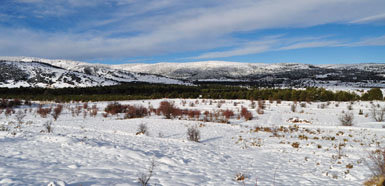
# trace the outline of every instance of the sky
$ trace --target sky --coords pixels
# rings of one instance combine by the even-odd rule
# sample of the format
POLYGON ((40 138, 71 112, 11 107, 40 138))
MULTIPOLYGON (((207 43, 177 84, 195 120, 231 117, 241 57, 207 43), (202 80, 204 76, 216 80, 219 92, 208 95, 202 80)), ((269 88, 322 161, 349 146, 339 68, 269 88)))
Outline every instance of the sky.
POLYGON ((23 56, 84 61, 110 64, 172 62, 209 61, 223 61, 273 63, 291 62, 311 64, 385 63, 385 0, 213 0, 103 0, 0 0, 0 56, 23 56))

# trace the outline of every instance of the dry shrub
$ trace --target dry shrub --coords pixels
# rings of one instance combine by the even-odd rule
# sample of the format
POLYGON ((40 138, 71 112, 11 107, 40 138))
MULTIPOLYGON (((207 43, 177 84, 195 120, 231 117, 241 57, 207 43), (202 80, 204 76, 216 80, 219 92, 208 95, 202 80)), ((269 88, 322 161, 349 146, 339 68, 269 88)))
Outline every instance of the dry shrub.
POLYGON ((19 110, 16 114, 15 116, 17 121, 19 125, 20 126, 23 122, 24 117, 26 117, 26 115, 23 111, 19 110))
POLYGON ((136 135, 148 135, 149 134, 148 130, 148 126, 147 128, 146 124, 143 124, 143 123, 139 125, 136 135))
POLYGON ((301 143, 295 142, 291 144, 293 148, 299 148, 300 144, 301 143))
POLYGON ((378 122, 380 122, 384 121, 385 112, 385 108, 380 108, 378 111, 377 109, 373 104, 371 110, 371 115, 374 120, 378 122))
POLYGON ((292 112, 296 112, 296 104, 292 104, 291 106, 291 110, 292 112))
POLYGON ((199 127, 194 126, 189 128, 188 127, 187 134, 187 139, 191 141, 198 142, 199 142, 200 138, 200 132, 198 128, 199 127))
POLYGON ((6 108, 5 112, 5 116, 7 117, 15 113, 15 110, 12 108, 6 108))
POLYGON ((127 119, 134 118, 141 118, 147 116, 149 112, 148 112, 147 108, 143 107, 144 106, 140 106, 134 105, 136 106, 129 106, 128 105, 127 110, 125 114, 125 118, 127 119))
POLYGON ((117 102, 113 102, 113 103, 108 104, 106 108, 105 107, 105 112, 110 114, 113 115, 120 113, 125 113, 128 107, 128 105, 123 105, 117 102))
POLYGON ((86 110, 88 109, 88 102, 84 102, 86 103, 83 103, 83 109, 86 110))
POLYGON ((57 120, 61 113, 63 109, 63 105, 60 104, 58 105, 53 109, 53 113, 51 114, 56 122, 56 120, 57 120))
POLYGON ((340 121, 342 126, 352 126, 353 124, 354 115, 351 113, 347 113, 343 114, 342 117, 341 115, 339 119, 340 121))
POLYGON ((153 176, 153 172, 156 165, 155 166, 155 162, 156 161, 152 160, 149 168, 148 169, 148 173, 146 174, 142 173, 140 177, 139 176, 138 180, 141 186, 148 186, 149 184, 149 182, 152 176, 153 176))
POLYGON ((1 99, 0 102, 0 108, 4 109, 8 108, 12 108, 16 106, 20 106, 21 105, 21 101, 19 99, 9 100, 5 99, 1 99))
POLYGON ((52 108, 43 108, 43 105, 39 105, 37 111, 37 112, 42 118, 46 118, 48 114, 50 114, 52 110, 52 108))
POLYGON ((263 110, 264 109, 266 108, 265 101, 260 99, 258 101, 258 108, 263 110))
POLYGON ((174 104, 167 101, 162 101, 159 106, 157 110, 157 113, 161 113, 168 119, 174 118, 174 117, 182 115, 182 110, 179 110, 181 109, 175 107, 174 104))
POLYGON ((246 109, 248 108, 242 107, 241 111, 240 116, 245 118, 246 121, 250 120, 254 117, 253 116, 251 112, 246 109))
POLYGON ((183 112, 187 112, 188 117, 191 118, 195 118, 199 119, 201 112, 198 110, 186 110, 183 112))
POLYGON ((369 158, 370 162, 367 162, 367 165, 371 171, 373 175, 374 176, 364 183, 364 185, 370 186, 374 185, 378 185, 381 186, 385 184, 385 149, 377 149, 369 154, 369 158))
POLYGON ((251 102, 250 107, 251 109, 255 109, 255 107, 256 105, 254 100, 252 99, 249 101, 251 102))
POLYGON ((257 113, 260 115, 264 114, 264 110, 260 108, 257 108, 257 113))
POLYGON ((223 115, 227 120, 234 116, 234 112, 231 110, 228 109, 223 111, 222 112, 223 115))
POLYGON ((300 107, 305 108, 306 108, 306 103, 300 103, 300 107))
POLYGON ((96 104, 95 104, 91 107, 90 116, 95 117, 96 117, 96 116, 98 112, 98 108, 96 104))
POLYGON ((45 128, 47 133, 52 133, 53 132, 52 121, 47 121, 44 125, 45 128))

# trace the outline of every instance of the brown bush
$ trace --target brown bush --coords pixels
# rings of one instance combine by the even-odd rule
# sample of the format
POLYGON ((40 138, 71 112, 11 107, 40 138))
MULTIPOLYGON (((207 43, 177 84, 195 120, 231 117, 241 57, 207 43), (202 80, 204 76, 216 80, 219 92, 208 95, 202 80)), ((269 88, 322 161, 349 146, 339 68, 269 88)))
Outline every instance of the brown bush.
POLYGON ((120 113, 125 113, 128 107, 128 105, 123 105, 117 102, 113 102, 113 103, 108 104, 106 108, 105 107, 105 112, 110 114, 113 115, 120 113))
POLYGON ((90 116, 95 117, 96 116, 98 112, 98 108, 96 104, 91 107, 90 116))
POLYGON ((48 114, 50 114, 52 110, 52 108, 43 108, 43 105, 39 105, 37 111, 37 112, 42 118, 46 118, 48 114))
POLYGON ((134 105, 136 106, 128 106, 127 110, 125 114, 125 118, 127 119, 134 118, 141 118, 147 116, 149 112, 148 113, 148 109, 142 106, 138 106, 134 105))
POLYGON ((250 120, 254 117, 253 116, 251 112, 246 109, 248 108, 242 107, 241 110, 240 116, 245 118, 246 121, 250 120))
POLYGON ((60 104, 58 105, 53 109, 53 113, 51 114, 56 122, 56 120, 57 120, 61 113, 63 109, 63 105, 60 104))
POLYGON ((264 109, 266 108, 265 101, 260 99, 258 101, 258 108, 263 110, 264 109))
POLYGON ((232 110, 226 109, 228 110, 222 111, 223 116, 227 119, 227 120, 234 116, 234 112, 232 110))
POLYGON ((174 104, 167 101, 162 101, 159 106, 157 110, 157 113, 162 113, 167 119, 176 118, 174 117, 182 115, 182 110, 179 110, 181 109, 175 107, 174 104))

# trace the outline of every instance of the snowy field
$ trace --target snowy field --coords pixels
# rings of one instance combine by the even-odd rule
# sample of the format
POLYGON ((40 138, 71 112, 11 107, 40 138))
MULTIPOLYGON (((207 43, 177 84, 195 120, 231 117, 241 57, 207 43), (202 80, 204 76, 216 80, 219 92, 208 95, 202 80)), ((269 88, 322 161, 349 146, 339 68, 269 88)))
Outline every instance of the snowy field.
MULTIPOLYGON (((293 113, 293 102, 265 102, 265 108, 257 114, 258 100, 253 107, 250 100, 236 100, 170 99, 179 108, 195 109, 200 111, 200 115, 192 117, 182 116, 165 120, 165 116, 152 113, 144 118, 124 119, 124 114, 103 116, 105 108, 109 102, 88 103, 88 110, 83 108, 83 103, 65 104, 61 114, 55 122, 50 114, 45 119, 36 113, 38 107, 36 102, 31 107, 25 106, 15 109, 16 113, 6 116, 4 110, 0 116, 0 185, 46 185, 50 184, 83 185, 140 185, 138 178, 143 174, 147 174, 152 160, 155 164, 152 177, 149 181, 150 185, 360 185, 372 175, 367 165, 369 152, 385 146, 385 122, 375 122, 370 113, 372 102, 328 102, 297 103, 293 113), (187 128, 197 126, 201 137, 198 143, 187 140, 187 128), (345 112, 354 114, 353 126, 341 126, 340 118, 345 112), (242 107, 247 108, 254 118, 247 121, 242 117, 238 117, 242 107), (235 114, 224 122, 219 110, 232 110, 235 114), (140 124, 146 124, 149 134, 137 134, 140 124), (93 104, 99 109, 95 118, 88 113, 93 104), (18 122, 16 118, 19 110, 27 114, 18 122), (217 118, 209 116, 205 120, 205 113, 217 113, 217 118), (52 121, 52 132, 47 131, 49 121, 52 121), (78 113, 73 113, 75 109, 79 109, 78 113)), ((147 108, 157 108, 162 100, 121 101, 120 104, 141 105, 147 108)), ((45 103, 44 107, 56 107, 56 103, 45 103)), ((385 106, 385 102, 373 102, 374 105, 385 106)))

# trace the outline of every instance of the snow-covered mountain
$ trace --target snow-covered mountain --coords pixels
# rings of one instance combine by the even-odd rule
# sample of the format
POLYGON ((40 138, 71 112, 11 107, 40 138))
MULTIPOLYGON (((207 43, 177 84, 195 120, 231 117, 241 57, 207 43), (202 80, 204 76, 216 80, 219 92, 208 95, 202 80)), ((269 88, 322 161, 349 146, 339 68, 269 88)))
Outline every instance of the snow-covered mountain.
POLYGON ((223 61, 209 61, 205 62, 175 63, 139 64, 132 64, 116 65, 112 67, 134 72, 142 72, 156 74, 161 74, 168 77, 198 82, 230 82, 233 84, 236 82, 265 86, 306 87, 312 86, 323 87, 335 86, 360 87, 385 87, 385 64, 354 64, 332 65, 316 65, 293 63, 279 63, 275 64, 253 63, 221 62, 223 61))
POLYGON ((102 86, 118 84, 124 82, 143 82, 173 84, 200 83, 206 83, 243 84, 280 87, 307 87, 311 86, 322 87, 354 87, 358 88, 363 87, 385 87, 385 64, 362 64, 320 65, 316 65, 293 63, 280 63, 274 64, 213 61, 181 63, 132 64, 114 65, 98 64, 66 60, 54 60, 26 57, 0 57, 0 69, 3 73, 0 74, 0 86, 5 87, 31 86, 44 87, 75 87, 102 86))
POLYGON ((52 88, 67 87, 80 87, 103 86, 115 85, 120 83, 129 82, 144 82, 153 83, 176 84, 185 84, 182 81, 165 77, 158 75, 130 72, 114 68, 107 65, 97 64, 65 60, 53 60, 25 57, 0 57, 0 87, 48 87, 52 88))

